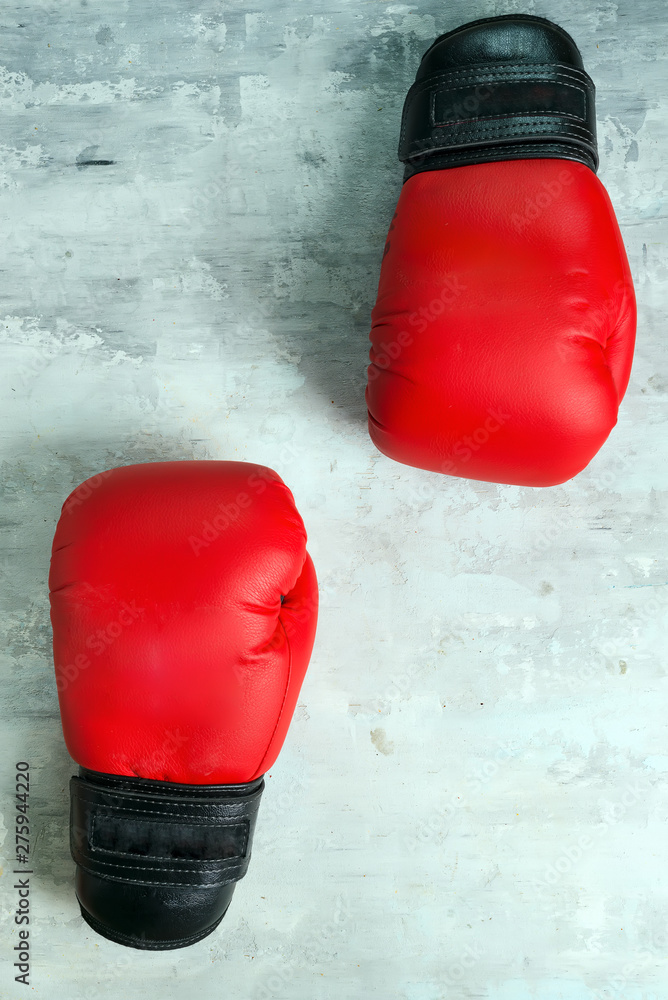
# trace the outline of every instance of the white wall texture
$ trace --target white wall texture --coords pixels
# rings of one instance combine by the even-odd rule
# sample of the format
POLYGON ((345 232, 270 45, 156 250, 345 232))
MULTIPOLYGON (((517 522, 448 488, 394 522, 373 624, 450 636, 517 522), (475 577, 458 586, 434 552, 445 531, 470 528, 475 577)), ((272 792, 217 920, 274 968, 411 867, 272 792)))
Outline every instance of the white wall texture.
POLYGON ((5 3, 0 12, 0 333, 2 337, 3 587, 0 759, 5 871, 0 880, 0 997, 139 998, 482 1000, 664 1000, 668 991, 667 676, 668 573, 667 520, 666 162, 668 154, 668 20, 662 0, 402 3, 126 0, 5 3), (79 918, 68 846, 68 779, 73 769, 62 740, 51 660, 46 576, 53 532, 63 498, 83 479, 114 465, 165 459, 245 459, 272 465, 291 486, 307 526, 321 585, 322 610, 314 657, 284 751, 268 780, 250 868, 220 929, 198 945, 172 953, 132 952, 96 936, 79 918), (476 483, 404 468, 379 455, 367 437, 363 391, 368 329, 384 239, 402 180, 396 153, 401 106, 422 52, 436 35, 473 18, 516 11, 552 17, 574 35, 597 86, 601 170, 620 220, 639 298, 639 338, 633 375, 616 430, 587 470, 564 486, 541 490, 476 483), (34 866, 31 987, 14 984, 13 773, 20 759, 31 761, 34 866))

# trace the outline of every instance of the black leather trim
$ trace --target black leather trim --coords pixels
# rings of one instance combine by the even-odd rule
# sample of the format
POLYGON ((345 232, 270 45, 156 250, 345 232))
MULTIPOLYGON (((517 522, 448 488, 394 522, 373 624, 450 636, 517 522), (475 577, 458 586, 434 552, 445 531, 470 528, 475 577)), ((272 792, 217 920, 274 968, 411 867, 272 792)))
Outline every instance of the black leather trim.
MULTIPOLYGON (((80 904, 80 911, 83 918, 88 925, 100 935, 116 943, 142 950, 170 950, 189 946, 201 940, 214 931, 221 922, 227 911, 228 905, 220 916, 202 930, 185 937, 162 940, 147 940, 142 930, 135 934, 126 934, 109 925, 98 920, 80 904)), ((165 907, 169 903, 165 901, 165 907)), ((234 887, 229 887, 232 891, 234 887)))
POLYGON ((148 950, 182 947, 205 936, 213 930, 228 908, 235 884, 247 872, 259 802, 265 786, 262 778, 240 785, 188 785, 103 774, 80 768, 79 775, 71 779, 71 852, 77 867, 77 894, 86 920, 95 930, 117 942, 148 950))
POLYGON ((577 160, 595 171, 598 165, 595 113, 595 87, 585 70, 575 42, 563 29, 548 20, 527 15, 509 15, 470 22, 436 39, 425 54, 404 105, 398 158, 406 164, 404 180, 422 171, 500 160, 544 157, 577 160))

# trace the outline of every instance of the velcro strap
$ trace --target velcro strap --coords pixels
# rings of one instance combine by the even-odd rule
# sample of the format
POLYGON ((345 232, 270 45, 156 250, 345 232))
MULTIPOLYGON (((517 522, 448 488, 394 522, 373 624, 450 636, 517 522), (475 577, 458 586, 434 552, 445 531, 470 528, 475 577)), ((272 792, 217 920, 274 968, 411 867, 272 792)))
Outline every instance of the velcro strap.
POLYGON ((508 158, 520 157, 522 145, 557 144, 596 169, 598 163, 595 114, 595 90, 593 82, 586 72, 575 67, 556 63, 523 65, 481 63, 450 72, 433 74, 415 83, 410 89, 404 106, 398 159, 406 163, 436 154, 452 153, 460 160, 463 151, 470 151, 472 159, 482 161, 492 158, 484 154, 483 147, 502 154, 504 145, 512 149, 508 158))
POLYGON ((249 864, 254 827, 264 782, 254 782, 247 786, 181 786, 157 781, 144 782, 140 789, 132 778, 124 788, 120 779, 116 786, 95 782, 89 778, 71 777, 71 853, 76 864, 91 874, 133 884, 211 887, 236 882, 244 876, 249 864))

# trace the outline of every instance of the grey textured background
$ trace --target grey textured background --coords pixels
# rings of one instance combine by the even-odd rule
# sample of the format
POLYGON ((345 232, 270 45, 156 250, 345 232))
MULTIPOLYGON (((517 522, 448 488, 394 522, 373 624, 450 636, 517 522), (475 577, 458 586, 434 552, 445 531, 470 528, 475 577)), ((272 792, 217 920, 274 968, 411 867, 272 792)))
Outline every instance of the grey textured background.
POLYGON ((406 1000, 664 1000, 668 989, 666 626, 668 620, 666 408, 666 299, 667 17, 663 2, 463 3, 252 3, 36 2, 3 4, 0 14, 0 331, 3 337, 3 513, 2 806, 10 871, 0 879, 0 997, 322 999, 372 997, 406 1000), (79 481, 115 464, 189 457, 242 458, 272 465, 291 485, 308 529, 322 590, 321 622, 314 657, 285 749, 268 781, 250 870, 218 932, 181 953, 134 953, 94 936, 79 917, 67 844, 67 779, 73 768, 62 742, 51 663, 46 580, 51 539, 61 503, 79 481), (553 17, 575 36, 597 86, 601 170, 621 223, 639 298, 639 340, 633 375, 616 430, 588 470, 563 487, 535 490, 455 480, 401 467, 378 455, 366 434, 363 387, 368 328, 385 234, 399 190, 401 171, 395 156, 401 107, 421 54, 436 35, 475 17, 517 11, 553 17), (13 985, 13 763, 22 757, 33 764, 33 988, 13 985))

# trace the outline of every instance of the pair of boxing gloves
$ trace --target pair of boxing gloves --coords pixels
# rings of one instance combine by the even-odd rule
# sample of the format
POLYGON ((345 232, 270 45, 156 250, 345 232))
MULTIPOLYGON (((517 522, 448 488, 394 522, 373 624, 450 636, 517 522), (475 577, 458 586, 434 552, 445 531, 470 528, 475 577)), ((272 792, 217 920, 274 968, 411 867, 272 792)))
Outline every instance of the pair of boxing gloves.
MULTIPOLYGON (((116 942, 141 948, 166 949, 189 945, 212 932, 228 908, 235 884, 246 872, 264 777, 282 746, 311 654, 317 618, 317 585, 301 519, 287 486, 269 469, 243 463, 187 461, 130 466, 104 473, 83 484, 67 499, 55 534, 50 581, 56 675, 66 744, 81 770, 71 781, 71 847, 82 914, 94 929, 116 942)), ((635 327, 634 293, 624 248, 608 196, 596 176, 594 89, 571 37, 541 18, 514 15, 473 22, 437 39, 424 56, 404 108, 400 145, 406 178, 387 240, 373 322, 367 392, 370 436, 381 451, 400 462, 456 476, 530 486, 548 486, 571 478, 586 466, 613 428, 630 373, 635 327)))

